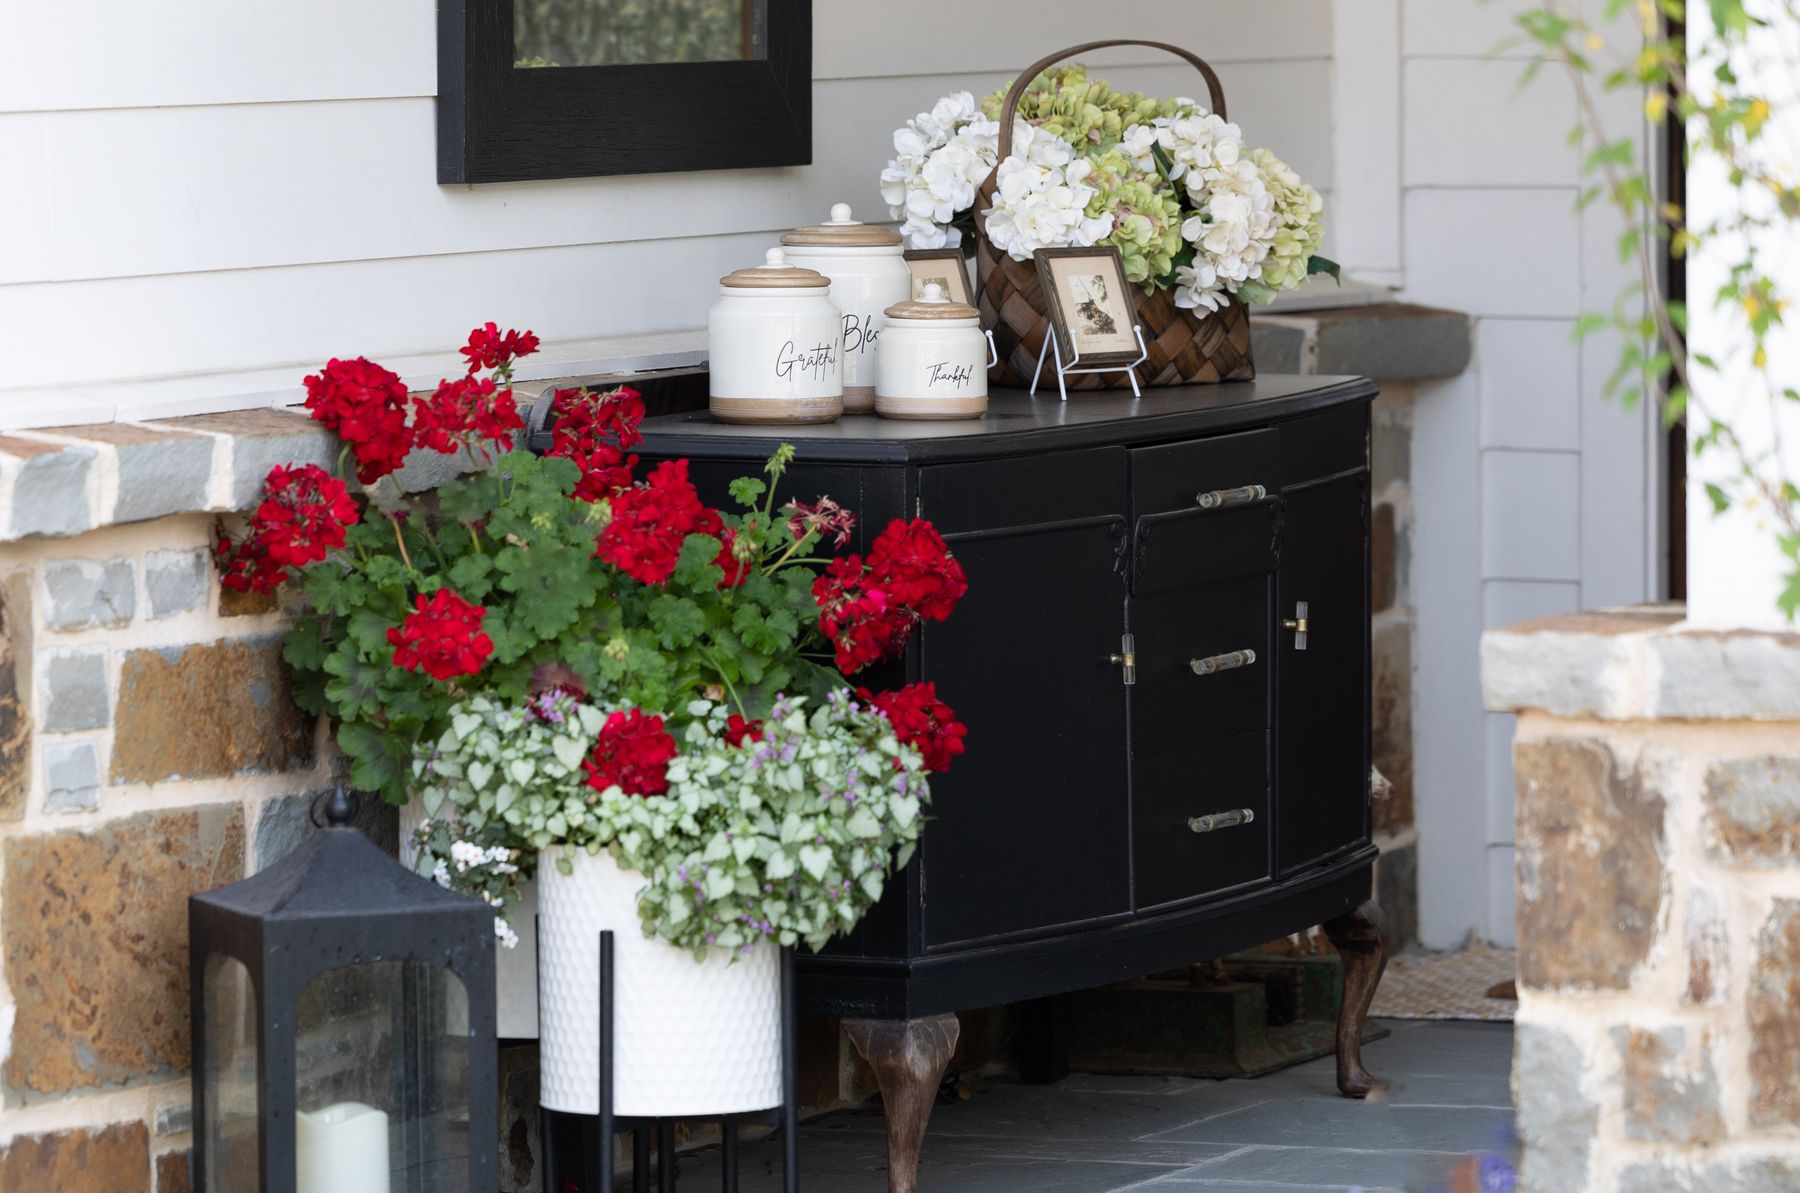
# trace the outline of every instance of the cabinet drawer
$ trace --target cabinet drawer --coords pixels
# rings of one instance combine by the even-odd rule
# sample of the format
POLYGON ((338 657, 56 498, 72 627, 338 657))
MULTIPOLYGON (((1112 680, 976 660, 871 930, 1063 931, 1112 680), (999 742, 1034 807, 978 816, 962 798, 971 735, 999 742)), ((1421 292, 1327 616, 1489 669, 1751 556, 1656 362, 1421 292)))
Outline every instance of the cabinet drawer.
POLYGON ((1212 740, 1264 729, 1272 725, 1271 692, 1272 640, 1270 610, 1273 582, 1268 574, 1253 574, 1196 589, 1181 589, 1134 599, 1131 616, 1137 679, 1131 690, 1133 748, 1153 754, 1180 750, 1186 743, 1212 740))
POLYGON ((1009 459, 937 465, 919 470, 919 513, 946 535, 977 530, 1123 516, 1127 494, 1126 452, 1123 448, 1111 447, 1009 459))
POLYGON ((1139 596, 1274 570, 1277 560, 1277 542, 1280 531, 1279 498, 1270 496, 1248 507, 1211 511, 1195 509, 1140 516, 1133 529, 1131 567, 1133 592, 1139 596))
POLYGON ((1256 732, 1137 757, 1134 763, 1133 820, 1136 907, 1141 910, 1265 879, 1270 875, 1269 733, 1256 732), (1219 826, 1196 832, 1190 819, 1226 813, 1219 826), (1248 821, 1225 825, 1237 813, 1249 813, 1248 821))
POLYGON ((1358 402, 1280 424, 1281 485, 1293 485, 1366 467, 1368 462, 1368 405, 1358 402))
POLYGON ((1279 487, 1281 440, 1274 428, 1135 449, 1130 452, 1134 518, 1153 513, 1197 508, 1197 494, 1261 484, 1271 496, 1279 487))

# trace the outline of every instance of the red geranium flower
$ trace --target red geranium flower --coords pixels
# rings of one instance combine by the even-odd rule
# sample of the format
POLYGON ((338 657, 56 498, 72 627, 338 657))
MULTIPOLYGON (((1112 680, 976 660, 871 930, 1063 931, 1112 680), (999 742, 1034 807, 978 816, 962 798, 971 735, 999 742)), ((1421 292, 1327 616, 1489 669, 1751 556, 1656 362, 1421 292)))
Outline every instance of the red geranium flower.
POLYGON ((514 433, 523 428, 524 422, 518 411, 512 390, 498 388, 492 378, 466 377, 442 381, 433 395, 415 397, 415 435, 420 445, 445 454, 453 453, 466 442, 488 440, 500 451, 511 451, 514 433))
POLYGON ((968 588, 965 573, 931 523, 921 518, 906 522, 896 519, 879 535, 871 547, 868 561, 874 584, 884 589, 892 603, 907 607, 923 619, 941 621, 947 617, 968 588))
POLYGON ((598 536, 594 555, 643 583, 658 586, 665 585, 674 572, 685 537, 698 531, 706 510, 688 479, 688 460, 665 461, 653 470, 646 484, 626 489, 611 498, 611 520, 598 536))
POLYGON ((717 510, 708 507, 702 514, 694 532, 711 535, 719 539, 721 546, 713 562, 725 574, 716 587, 720 589, 742 585, 752 572, 749 561, 738 558, 735 552, 736 531, 725 526, 717 510))
POLYGON ((813 584, 813 597, 820 611, 819 631, 834 647, 838 669, 847 676, 865 666, 898 653, 904 646, 912 624, 912 616, 903 609, 892 607, 886 591, 873 583, 858 554, 833 559, 813 584))
POLYGON ((645 414, 641 396, 633 388, 623 386, 601 396, 583 389, 558 390, 551 400, 552 442, 548 455, 569 459, 582 469, 582 477, 572 495, 580 500, 597 501, 631 485, 638 457, 626 455, 629 448, 642 441, 639 426, 645 414))
POLYGON ((223 538, 216 549, 224 586, 239 591, 271 593, 285 580, 288 568, 302 568, 325 559, 330 551, 345 545, 347 528, 360 520, 356 505, 343 483, 315 465, 273 468, 264 481, 264 498, 252 516, 249 535, 240 545, 223 538))
POLYGON ((896 691, 875 695, 860 687, 857 696, 870 704, 889 721, 900 741, 918 748, 927 771, 942 772, 948 769, 954 757, 964 752, 965 725, 956 720, 954 710, 935 697, 935 684, 927 682, 908 685, 896 691))
POLYGON ((533 332, 510 330, 502 335, 494 322, 490 321, 470 332, 467 345, 459 350, 468 361, 468 372, 472 374, 481 368, 496 369, 509 364, 513 359, 534 353, 541 342, 533 332))
POLYGON ((449 588, 440 588, 428 598, 422 595, 415 597, 415 611, 407 616, 400 626, 388 629, 387 638, 395 648, 393 663, 404 670, 423 670, 441 682, 478 672, 493 651, 493 640, 481 629, 487 610, 466 600, 449 588))
POLYGON ((412 431, 407 422, 407 390, 397 375, 361 357, 350 361, 331 359, 320 373, 305 378, 306 404, 312 415, 353 448, 359 479, 369 485, 400 467, 412 445, 412 431))
POLYGON ((235 544, 229 537, 222 537, 214 546, 215 563, 219 568, 222 586, 235 591, 263 594, 273 593, 287 577, 285 568, 273 561, 259 542, 251 537, 235 544))
POLYGON ((855 517, 851 512, 826 496, 821 496, 816 504, 810 505, 797 501, 788 502, 783 511, 789 513, 788 528, 794 538, 800 539, 810 532, 818 532, 822 539, 831 538, 841 548, 848 542, 855 523, 855 517))
POLYGON ((738 714, 734 713, 729 716, 723 739, 733 747, 741 747, 748 741, 761 741, 763 736, 761 729, 763 723, 760 719, 748 720, 738 714))
POLYGON ((666 765, 677 755, 677 742, 666 730, 661 716, 643 714, 639 708, 612 712, 600 731, 595 748, 584 764, 588 786, 600 790, 616 785, 627 794, 655 795, 667 792, 666 765))

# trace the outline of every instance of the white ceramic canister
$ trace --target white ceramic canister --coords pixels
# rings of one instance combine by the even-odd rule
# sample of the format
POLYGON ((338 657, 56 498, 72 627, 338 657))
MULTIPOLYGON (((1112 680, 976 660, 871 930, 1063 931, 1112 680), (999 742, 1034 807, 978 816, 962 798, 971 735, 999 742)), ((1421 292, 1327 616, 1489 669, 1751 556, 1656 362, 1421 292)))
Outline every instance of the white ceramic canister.
POLYGON ((991 332, 983 332, 976 308, 950 300, 939 284, 927 284, 919 299, 900 302, 886 309, 875 406, 882 417, 925 420, 980 417, 987 410, 989 370, 997 360, 991 332))
POLYGON ((736 958, 716 949, 700 964, 689 951, 644 934, 637 906, 645 878, 620 868, 610 854, 570 850, 571 873, 560 873, 555 846, 542 854, 539 868, 541 993, 540 1104, 550 1110, 587 1115, 598 1113, 599 1021, 599 941, 602 930, 613 931, 613 1107, 615 1114, 648 1117, 701 1117, 773 1108, 782 1104, 782 1026, 780 950, 766 941, 736 958))
POLYGON ((739 270, 721 279, 720 296, 709 315, 710 409, 715 419, 732 424, 774 425, 830 422, 843 413, 842 326, 839 311, 830 298, 830 280, 820 273, 788 263, 783 249, 771 248, 762 266, 739 270))
POLYGON ((879 338, 885 324, 885 308, 912 297, 912 276, 904 259, 901 236, 891 230, 853 220, 850 206, 841 203, 833 206, 827 223, 788 232, 781 238, 790 263, 815 270, 831 278, 833 300, 841 311, 844 329, 844 412, 865 414, 874 410, 879 338))

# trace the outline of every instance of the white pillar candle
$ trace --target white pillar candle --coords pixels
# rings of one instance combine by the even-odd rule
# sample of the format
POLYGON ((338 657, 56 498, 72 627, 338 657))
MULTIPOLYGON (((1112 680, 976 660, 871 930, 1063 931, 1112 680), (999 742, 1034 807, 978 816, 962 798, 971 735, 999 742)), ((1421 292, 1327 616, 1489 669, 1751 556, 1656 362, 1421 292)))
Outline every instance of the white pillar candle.
POLYGON ((348 1102, 329 1106, 315 1112, 298 1112, 296 1116, 296 1193, 389 1193, 388 1114, 362 1103, 348 1102))

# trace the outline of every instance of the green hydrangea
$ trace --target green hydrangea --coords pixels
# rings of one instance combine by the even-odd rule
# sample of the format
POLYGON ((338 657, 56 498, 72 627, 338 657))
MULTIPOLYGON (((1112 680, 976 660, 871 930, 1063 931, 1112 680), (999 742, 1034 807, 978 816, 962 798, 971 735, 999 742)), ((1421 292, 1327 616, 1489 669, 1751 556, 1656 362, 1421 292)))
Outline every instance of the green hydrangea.
POLYGON ((1262 263, 1261 283, 1274 291, 1296 288, 1312 270, 1311 262, 1322 242, 1322 199, 1315 189, 1301 180, 1298 174, 1268 150, 1259 148, 1250 151, 1249 156, 1259 169, 1265 186, 1274 201, 1276 224, 1272 246, 1262 263))
MULTIPOLYGON (((1018 109, 1018 116, 1066 140, 1079 149, 1104 152, 1118 143, 1126 127, 1154 119, 1173 107, 1166 101, 1155 99, 1138 92, 1117 92, 1103 79, 1090 79, 1082 64, 1067 64, 1042 73, 1026 87, 1018 109)), ((1008 88, 1003 87, 982 100, 982 111, 991 119, 998 120, 1008 88)))
POLYGON ((1114 214, 1114 231, 1101 242, 1119 247, 1128 281, 1153 289, 1174 269, 1174 257, 1183 249, 1181 199, 1176 187, 1159 172, 1141 172, 1124 153, 1115 148, 1105 153, 1087 155, 1095 168, 1087 180, 1098 192, 1087 208, 1088 215, 1114 214))

